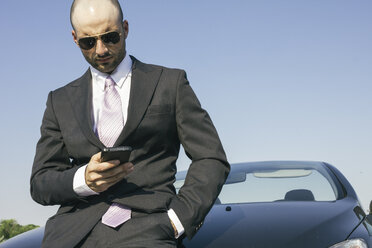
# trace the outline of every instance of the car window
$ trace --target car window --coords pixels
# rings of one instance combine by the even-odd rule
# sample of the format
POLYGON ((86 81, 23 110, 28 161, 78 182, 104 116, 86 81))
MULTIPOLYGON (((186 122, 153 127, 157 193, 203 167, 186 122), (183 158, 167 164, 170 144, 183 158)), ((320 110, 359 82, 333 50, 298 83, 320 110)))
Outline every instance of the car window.
POLYGON ((337 199, 337 197, 330 182, 318 171, 313 169, 302 170, 298 170, 284 169, 286 170, 262 171, 247 173, 244 181, 230 183, 225 185, 224 186, 219 196, 219 201, 222 203, 241 203, 262 202, 285 201, 333 201, 337 199))
MULTIPOLYGON (((247 172, 231 172, 216 202, 218 204, 246 203, 263 202, 288 201, 334 201, 338 198, 336 186, 327 172, 320 167, 319 171, 313 168, 301 169, 290 169, 285 168, 277 169, 255 170, 247 172)), ((177 190, 183 185, 184 180, 179 180, 174 184, 177 190)))

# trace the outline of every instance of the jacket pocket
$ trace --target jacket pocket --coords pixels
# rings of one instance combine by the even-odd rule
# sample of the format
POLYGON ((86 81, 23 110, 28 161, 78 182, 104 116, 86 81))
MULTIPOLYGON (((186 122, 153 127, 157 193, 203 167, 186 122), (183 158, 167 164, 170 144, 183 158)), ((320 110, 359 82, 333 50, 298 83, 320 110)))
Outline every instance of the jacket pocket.
POLYGON ((148 108, 145 116, 157 115, 170 114, 174 111, 173 110, 172 105, 168 104, 163 104, 165 105, 150 105, 148 108))

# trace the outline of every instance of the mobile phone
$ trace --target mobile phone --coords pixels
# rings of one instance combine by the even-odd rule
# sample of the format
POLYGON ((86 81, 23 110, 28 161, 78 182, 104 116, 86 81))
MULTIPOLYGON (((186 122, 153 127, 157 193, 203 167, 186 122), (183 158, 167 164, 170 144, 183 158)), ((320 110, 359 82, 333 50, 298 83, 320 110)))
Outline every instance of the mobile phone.
POLYGON ((119 160, 121 164, 129 161, 130 154, 132 150, 132 147, 128 146, 121 146, 119 147, 115 147, 105 148, 102 150, 101 157, 101 161, 104 162, 112 160, 119 160))

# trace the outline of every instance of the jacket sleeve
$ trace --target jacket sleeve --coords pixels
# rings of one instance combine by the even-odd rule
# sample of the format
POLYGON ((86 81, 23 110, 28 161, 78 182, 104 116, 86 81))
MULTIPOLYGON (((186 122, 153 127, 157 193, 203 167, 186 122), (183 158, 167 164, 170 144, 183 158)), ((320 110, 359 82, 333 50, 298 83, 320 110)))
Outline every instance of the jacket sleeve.
POLYGON ((179 191, 178 195, 173 198, 169 207, 175 211, 185 229, 186 235, 190 240, 200 227, 205 217, 209 211, 218 195, 227 177, 231 167, 227 161, 226 156, 216 130, 207 112, 201 106, 198 100, 190 86, 184 71, 181 71, 178 82, 176 100, 176 120, 178 133, 180 141, 187 155, 192 161, 187 174, 184 185, 179 191))
POLYGON ((30 182, 31 186, 31 197, 37 202, 43 205, 68 204, 70 202, 80 199, 73 189, 73 178, 75 173, 79 166, 73 166, 70 161, 69 155, 65 146, 64 142, 53 107, 53 92, 49 92, 45 113, 44 114, 41 127, 41 136, 37 144, 30 182))

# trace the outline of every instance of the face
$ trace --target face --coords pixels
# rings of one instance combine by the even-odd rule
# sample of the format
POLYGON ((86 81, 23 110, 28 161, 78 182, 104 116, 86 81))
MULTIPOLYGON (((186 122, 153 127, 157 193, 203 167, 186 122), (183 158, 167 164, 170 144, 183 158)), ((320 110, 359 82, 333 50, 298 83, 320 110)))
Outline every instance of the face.
POLYGON ((79 24, 72 33, 75 42, 79 47, 79 39, 87 37, 95 37, 95 45, 90 49, 84 49, 80 46, 81 51, 87 62, 92 66, 98 70, 105 73, 110 73, 115 70, 124 58, 126 53, 126 45, 125 41, 127 37, 128 33, 128 23, 125 19, 124 23, 118 22, 116 18, 108 18, 100 20, 96 20, 89 22, 84 22, 79 24), (108 42, 99 35, 114 31, 120 33, 120 40, 116 43, 108 42))

